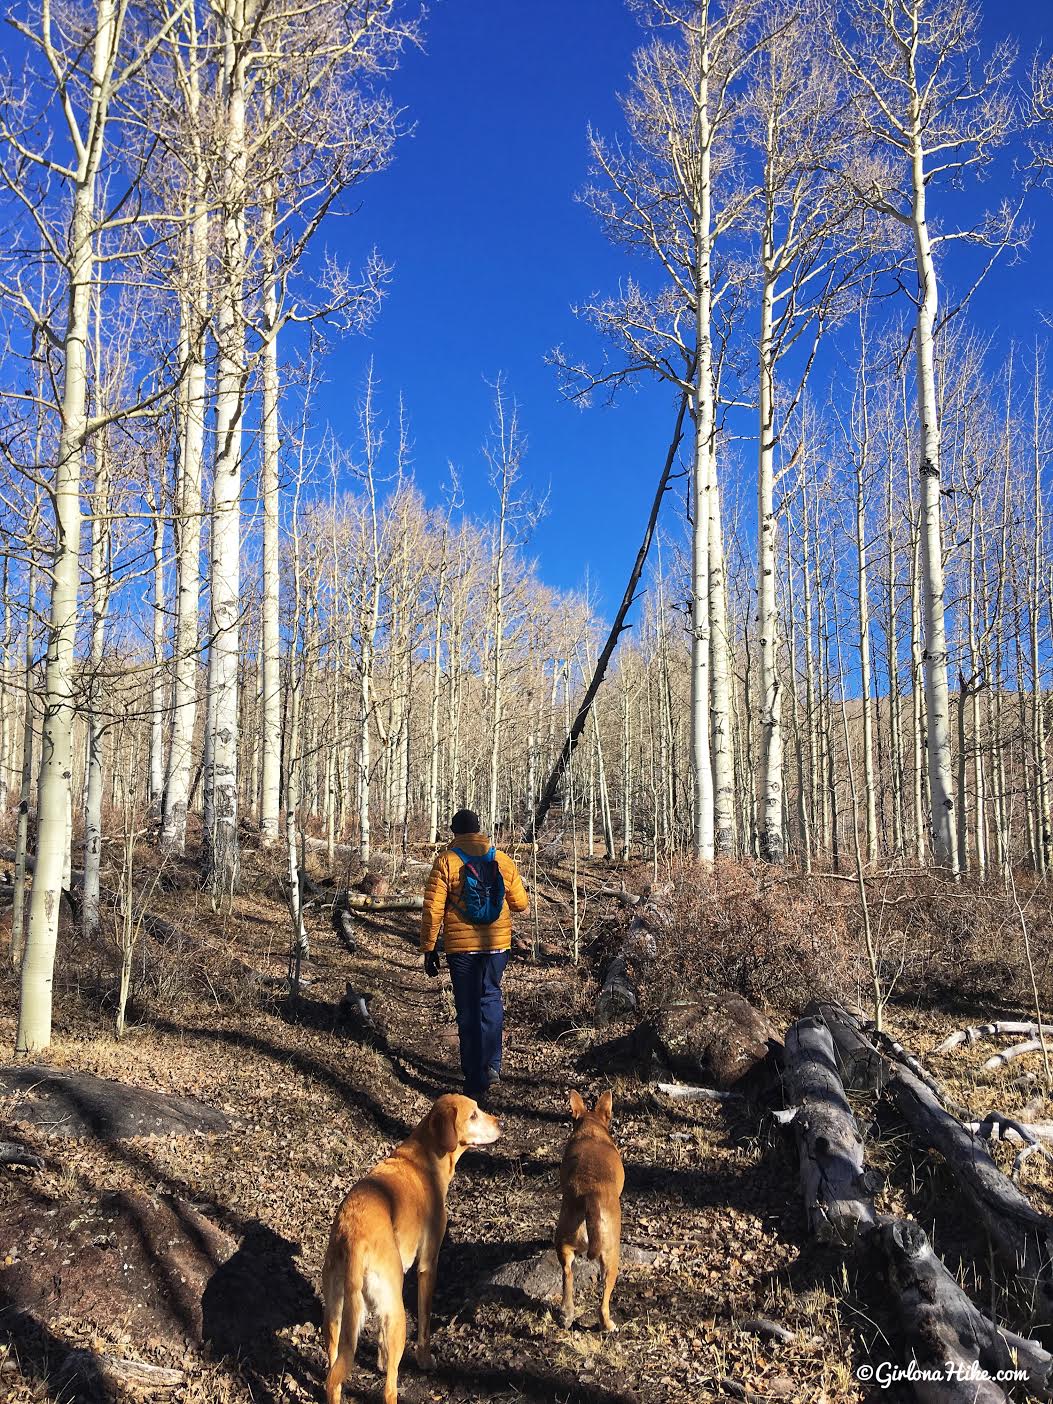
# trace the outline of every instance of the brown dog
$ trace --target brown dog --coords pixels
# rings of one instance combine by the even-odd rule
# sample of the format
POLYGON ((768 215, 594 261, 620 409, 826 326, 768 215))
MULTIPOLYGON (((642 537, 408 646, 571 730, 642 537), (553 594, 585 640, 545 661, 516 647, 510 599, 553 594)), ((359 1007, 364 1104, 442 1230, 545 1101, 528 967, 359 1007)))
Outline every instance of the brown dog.
POLYGON ((569 1327, 574 1317, 573 1262, 576 1251, 586 1250, 590 1261, 598 1258, 603 1281, 600 1314, 604 1330, 615 1329, 610 1313, 610 1301, 619 1270, 621 1215, 620 1197, 624 1184, 624 1171, 620 1155, 611 1135, 612 1093, 605 1090, 590 1112, 578 1092, 571 1091, 569 1101, 575 1125, 564 1152, 560 1175, 563 1199, 555 1231, 555 1246, 563 1271, 562 1324, 569 1327))
POLYGON ((468 1147, 494 1143, 502 1133, 496 1120, 463 1095, 441 1095, 410 1137, 350 1190, 335 1216, 323 1267, 324 1327, 329 1366, 326 1387, 327 1404, 339 1404, 343 1384, 352 1369, 360 1331, 367 1309, 377 1315, 379 1326, 379 1367, 385 1373, 384 1404, 396 1404, 398 1370, 406 1342, 406 1320, 403 1302, 403 1274, 416 1261, 418 1265, 418 1338, 416 1356, 419 1367, 430 1368, 430 1316, 437 1258, 447 1225, 445 1198, 458 1160, 468 1147))

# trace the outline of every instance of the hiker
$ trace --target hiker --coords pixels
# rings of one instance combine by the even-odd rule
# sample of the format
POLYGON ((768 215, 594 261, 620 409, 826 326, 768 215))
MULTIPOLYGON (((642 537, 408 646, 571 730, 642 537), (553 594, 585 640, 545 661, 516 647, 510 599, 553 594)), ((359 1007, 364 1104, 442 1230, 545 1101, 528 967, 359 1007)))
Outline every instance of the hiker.
POLYGON ((528 896, 514 859, 492 847, 489 837, 481 832, 478 814, 462 808, 451 818, 452 842, 437 855, 426 885, 420 939, 426 973, 432 977, 439 975, 438 941, 440 928, 454 991, 465 1094, 479 1102, 500 1079, 502 1056, 503 1011, 501 980, 510 955, 512 914, 528 912, 528 896))

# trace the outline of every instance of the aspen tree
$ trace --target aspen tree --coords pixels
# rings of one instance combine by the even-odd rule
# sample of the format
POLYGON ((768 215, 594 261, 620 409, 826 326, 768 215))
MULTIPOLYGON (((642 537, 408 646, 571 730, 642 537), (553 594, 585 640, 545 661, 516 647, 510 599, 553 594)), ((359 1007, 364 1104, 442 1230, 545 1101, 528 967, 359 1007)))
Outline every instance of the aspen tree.
POLYGON ((187 816, 190 799, 193 745, 198 708, 201 524, 206 398, 206 331, 208 323, 207 257, 209 233, 208 164, 202 127, 202 69, 205 61, 194 5, 188 5, 181 29, 168 52, 181 106, 185 177, 182 199, 185 229, 181 242, 182 273, 177 285, 179 316, 178 354, 185 371, 177 395, 177 448, 173 522, 175 558, 175 615, 172 640, 171 727, 166 763, 160 842, 161 853, 180 856, 185 853, 187 816))
POLYGON ((763 165, 758 194, 760 211, 757 256, 760 283, 757 352, 758 634, 761 747, 755 775, 762 858, 773 863, 783 862, 783 749, 778 634, 775 454, 787 422, 803 392, 825 323, 837 309, 838 298, 855 271, 849 225, 856 204, 835 169, 848 158, 840 91, 812 8, 775 10, 765 22, 770 31, 761 51, 750 93, 753 140, 763 165), (790 386, 779 387, 780 364, 803 336, 812 341, 790 386))
POLYGON ((238 658, 241 615, 241 501, 245 399, 247 375, 245 302, 247 269, 248 137, 246 108, 251 38, 258 0, 221 0, 217 16, 221 61, 218 92, 222 153, 219 221, 221 226, 219 269, 215 300, 217 359, 215 402, 215 435, 210 560, 210 638, 208 672, 208 717, 209 745, 204 782, 209 802, 202 847, 203 878, 216 906, 230 901, 239 882, 238 785, 239 720, 238 658))
POLYGON ((1036 818, 1036 865, 1040 873, 1046 873, 1053 862, 1053 824, 1051 820, 1050 787, 1047 762, 1045 711, 1041 649, 1041 595, 1046 572, 1043 469, 1051 455, 1049 443, 1049 417, 1044 408, 1041 384, 1041 362, 1036 346, 1032 375, 1032 427, 1031 441, 1032 477, 1032 535, 1029 568, 1027 611, 1029 623, 1032 741, 1035 776, 1034 803, 1036 818))
POLYGON ((984 167, 1010 130, 1011 113, 1004 76, 1013 56, 1008 45, 1000 45, 979 68, 970 68, 976 46, 977 16, 966 0, 852 0, 844 27, 839 14, 829 30, 831 41, 848 77, 856 119, 866 142, 882 154, 880 163, 859 186, 860 195, 881 215, 897 222, 912 241, 917 282, 915 342, 922 600, 924 612, 924 671, 927 727, 926 750, 930 818, 936 862, 954 875, 958 865, 954 817, 943 555, 940 443, 935 340, 940 327, 938 256, 949 240, 970 239, 996 252, 1011 241, 1013 214, 1005 209, 997 218, 962 229, 933 233, 928 208, 938 186, 984 167))
MULTIPOLYGON (((46 223, 49 201, 30 211, 56 263, 66 296, 66 323, 57 331, 39 310, 30 314, 62 358, 58 384, 59 433, 50 486, 55 516, 55 534, 50 571, 51 582, 37 812, 37 848, 27 936, 22 965, 16 1053, 28 1055, 46 1048, 50 1042, 53 973, 61 893, 69 866, 74 692, 74 646, 77 627, 82 486, 87 439, 100 426, 89 410, 88 359, 100 218, 97 204, 113 103, 117 94, 148 62, 176 19, 169 17, 131 53, 126 51, 127 0, 97 0, 88 13, 87 41, 71 38, 55 24, 47 6, 33 25, 14 18, 14 25, 45 67, 71 156, 64 163, 53 147, 33 152, 24 147, 11 125, 15 113, 0 113, 0 140, 7 156, 47 174, 62 193, 66 228, 57 240, 46 223)), ((8 165, 3 178, 9 191, 16 178, 8 165)), ((21 186, 18 195, 25 209, 29 192, 21 186)))

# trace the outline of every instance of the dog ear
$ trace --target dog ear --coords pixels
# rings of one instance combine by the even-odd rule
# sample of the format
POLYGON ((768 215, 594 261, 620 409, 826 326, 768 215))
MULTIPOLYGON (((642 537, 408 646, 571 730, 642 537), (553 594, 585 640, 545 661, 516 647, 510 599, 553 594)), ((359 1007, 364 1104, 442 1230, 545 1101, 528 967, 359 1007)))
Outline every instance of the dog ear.
POLYGON ((571 1090, 569 1094, 569 1102, 572 1115, 574 1119, 579 1119, 585 1115, 587 1110, 585 1102, 576 1090, 571 1090))
POLYGON ((608 1127, 611 1123, 613 1107, 612 1091, 608 1088, 597 1100, 594 1109, 594 1114, 602 1120, 608 1127))
POLYGON ((442 1099, 434 1105, 430 1117, 432 1134, 437 1151, 441 1155, 452 1154, 459 1146, 458 1123, 458 1106, 456 1101, 452 1099, 442 1099))

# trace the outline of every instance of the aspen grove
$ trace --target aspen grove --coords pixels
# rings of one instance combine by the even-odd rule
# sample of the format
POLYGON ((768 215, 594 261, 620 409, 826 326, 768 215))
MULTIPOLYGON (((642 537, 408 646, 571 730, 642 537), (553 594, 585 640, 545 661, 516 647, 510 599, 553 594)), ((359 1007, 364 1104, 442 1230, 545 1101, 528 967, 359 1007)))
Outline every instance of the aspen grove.
MULTIPOLYGON (((81 0, 58 9, 18 5, 7 16, 18 54, 0 86, 0 181, 7 233, 1 251, 0 819, 15 865, 10 957, 22 976, 18 1052, 47 1048, 61 893, 77 890, 77 922, 92 935, 108 902, 102 855, 132 829, 168 856, 193 858, 215 909, 231 906, 245 843, 285 854, 296 922, 306 851, 390 858, 438 841, 447 812, 466 803, 510 842, 527 834, 554 766, 559 780, 536 841, 590 860, 756 859, 813 872, 927 868, 989 881, 1053 866, 1051 380, 1047 345, 1001 340, 971 316, 971 297, 1050 220, 1051 69, 986 40, 967 0, 860 0, 780 6, 753 0, 636 0, 642 39, 621 99, 622 131, 588 133, 580 197, 624 258, 624 276, 551 331, 552 388, 580 401, 621 395, 639 378, 668 385, 669 429, 684 402, 657 530, 618 648, 602 652, 610 623, 589 592, 549 589, 532 538, 548 506, 530 477, 530 407, 491 365, 492 417, 476 426, 488 496, 465 494, 457 471, 431 496, 415 481, 414 406, 375 361, 349 391, 356 410, 338 434, 316 411, 333 349, 381 318, 392 271, 361 191, 393 159, 408 123, 387 92, 391 75, 425 21, 403 0, 221 0, 81 0), (361 198, 352 221, 360 262, 340 264, 324 235, 361 198), (572 746, 563 745, 602 653, 605 675, 572 746)), ((666 446, 658 442, 629 510, 643 524, 666 446)))
POLYGON ((5 0, 0 69, 0 950, 0 1398, 4 1404, 319 1404, 383 1398, 386 1404, 760 1404, 1004 1404, 1053 1394, 1053 5, 954 0, 5 0))

